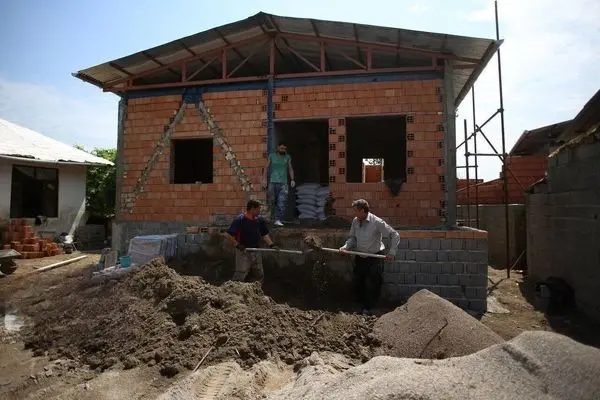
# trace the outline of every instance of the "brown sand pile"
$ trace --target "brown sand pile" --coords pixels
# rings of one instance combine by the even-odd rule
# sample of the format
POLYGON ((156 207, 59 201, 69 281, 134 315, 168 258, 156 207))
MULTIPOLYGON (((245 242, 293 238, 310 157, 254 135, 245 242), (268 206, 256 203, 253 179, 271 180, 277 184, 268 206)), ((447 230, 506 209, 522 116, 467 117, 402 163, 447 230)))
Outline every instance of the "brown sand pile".
POLYGON ((306 246, 310 249, 317 249, 322 247, 323 246, 322 241, 318 236, 309 234, 305 236, 304 235, 303 241, 306 246))
POLYGON ((366 361, 370 356, 374 338, 369 334, 373 320, 347 314, 310 311, 304 311, 274 302, 264 295, 258 284, 226 282, 223 286, 213 286, 196 277, 181 276, 158 260, 154 261, 129 275, 102 283, 93 283, 83 277, 68 278, 52 290, 44 294, 43 302, 31 305, 25 311, 35 324, 24 331, 26 344, 38 355, 47 353, 51 358, 66 357, 81 361, 95 368, 108 368, 114 365, 131 368, 141 363, 152 365, 158 364, 163 375, 172 376, 186 368, 192 370, 213 343, 220 343, 206 358, 203 365, 210 365, 225 360, 234 360, 244 367, 272 357, 292 364, 316 351, 331 351, 341 353, 355 360, 366 361))
POLYGON ((408 358, 423 358, 440 359, 471 354, 495 344, 502 343, 502 338, 470 315, 450 302, 425 289, 411 296, 405 304, 395 310, 380 317, 374 325, 374 335, 381 341, 382 345, 377 354, 408 358))

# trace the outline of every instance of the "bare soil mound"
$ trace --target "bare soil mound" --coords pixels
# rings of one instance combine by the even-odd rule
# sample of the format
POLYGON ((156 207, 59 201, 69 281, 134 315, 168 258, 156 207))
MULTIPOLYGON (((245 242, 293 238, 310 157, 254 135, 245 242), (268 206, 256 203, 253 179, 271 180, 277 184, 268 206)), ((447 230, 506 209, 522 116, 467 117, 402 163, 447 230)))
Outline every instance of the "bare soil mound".
POLYGON ((274 302, 264 295, 258 284, 226 282, 221 286, 214 286, 197 277, 180 275, 159 260, 155 260, 130 274, 101 283, 95 283, 83 277, 71 277, 43 294, 44 298, 33 301, 24 311, 34 323, 24 331, 26 346, 39 355, 48 354, 51 358, 66 357, 81 361, 95 368, 105 369, 117 365, 130 369, 141 363, 159 366, 163 375, 172 376, 186 368, 193 369, 212 344, 217 346, 205 358, 204 365, 233 360, 246 367, 268 358, 278 358, 290 364, 309 356, 314 351, 330 351, 344 354, 352 359, 364 362, 371 357, 376 341, 370 333, 374 320, 349 314, 312 311, 304 311, 274 302))
POLYGON ((440 359, 471 354, 504 341, 501 337, 464 311, 450 302, 425 289, 411 296, 407 302, 393 311, 380 317, 374 325, 374 335, 381 341, 382 345, 377 354, 406 358, 421 358, 440 359))

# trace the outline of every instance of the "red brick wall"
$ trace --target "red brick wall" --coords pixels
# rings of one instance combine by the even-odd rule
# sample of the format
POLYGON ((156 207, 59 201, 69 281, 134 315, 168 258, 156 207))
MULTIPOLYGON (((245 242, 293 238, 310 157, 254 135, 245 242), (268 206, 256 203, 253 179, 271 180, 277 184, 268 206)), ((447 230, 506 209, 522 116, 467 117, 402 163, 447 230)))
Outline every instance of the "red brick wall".
MULTIPOLYGON (((425 80, 354 84, 343 84, 288 88, 277 88, 274 95, 275 119, 297 119, 315 117, 329 118, 330 130, 330 160, 335 160, 335 167, 330 167, 330 185, 335 201, 336 214, 344 217, 350 215, 350 204, 353 199, 364 198, 369 200, 375 213, 398 225, 436 225, 440 223, 439 211, 444 194, 440 176, 444 175, 443 161, 444 157, 444 132, 438 128, 443 122, 443 104, 436 89, 443 83, 439 80, 425 80), (403 114, 413 113, 413 121, 407 124, 407 132, 414 140, 407 140, 407 150, 411 155, 407 160, 407 167, 413 169, 399 195, 393 198, 384 183, 345 183, 345 117, 360 115, 403 114)), ((125 220, 182 221, 209 221, 211 213, 235 214, 244 207, 245 197, 220 148, 214 145, 214 184, 169 185, 170 176, 169 149, 164 152, 149 177, 143 193, 138 198, 132 213, 121 217, 125 220)), ((203 97, 213 116, 224 132, 225 137, 253 182, 259 199, 265 200, 260 184, 267 148, 265 122, 267 118, 265 107, 268 98, 262 90, 234 92, 207 93, 203 97)), ((180 95, 130 99, 124 135, 124 155, 126 175, 123 180, 122 194, 131 192, 155 146, 182 100, 180 95)), ((210 137, 194 106, 188 105, 183 120, 176 128, 172 138, 210 137)))
MULTIPOLYGON (((511 171, 507 171, 508 177, 509 203, 516 204, 525 204, 525 194, 523 188, 527 189, 532 184, 544 177, 547 164, 547 156, 513 156, 508 158, 507 166, 511 171)), ((496 179, 478 185, 478 200, 479 204, 500 204, 504 203, 503 179, 496 179)), ((463 205, 470 204, 475 204, 475 193, 474 182, 472 182, 469 191, 470 198, 467 200, 467 190, 459 190, 463 187, 466 187, 466 180, 459 180, 457 199, 457 204, 463 205)))

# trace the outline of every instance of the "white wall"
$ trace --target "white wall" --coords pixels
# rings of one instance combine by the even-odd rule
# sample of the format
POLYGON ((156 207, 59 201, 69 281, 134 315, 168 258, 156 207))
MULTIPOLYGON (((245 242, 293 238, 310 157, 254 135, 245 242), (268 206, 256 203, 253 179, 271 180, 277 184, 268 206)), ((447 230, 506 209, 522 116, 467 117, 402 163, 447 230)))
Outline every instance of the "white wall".
MULTIPOLYGON (((51 218, 44 227, 37 227, 42 230, 56 231, 57 233, 66 232, 72 233, 79 224, 85 223, 86 175, 86 167, 77 165, 62 165, 58 167, 59 171, 58 179, 59 181, 59 199, 58 197, 59 211, 58 218, 51 218)), ((11 183, 13 162, 0 159, 0 217, 8 219, 10 215, 11 183)), ((50 164, 19 162, 18 165, 27 165, 52 168, 56 168, 56 165, 50 164)))

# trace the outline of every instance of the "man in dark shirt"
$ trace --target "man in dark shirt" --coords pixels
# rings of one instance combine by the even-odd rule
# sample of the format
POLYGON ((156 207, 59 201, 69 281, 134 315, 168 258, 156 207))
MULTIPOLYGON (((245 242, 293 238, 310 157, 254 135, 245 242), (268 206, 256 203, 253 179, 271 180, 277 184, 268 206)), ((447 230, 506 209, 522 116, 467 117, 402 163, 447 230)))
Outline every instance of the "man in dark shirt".
POLYGON ((265 221, 260 216, 261 203, 256 200, 248 200, 245 213, 241 214, 234 219, 227 232, 230 239, 236 246, 236 250, 235 271, 232 280, 237 281, 245 281, 251 269, 256 280, 262 283, 264 276, 262 261, 262 254, 259 252, 246 252, 245 248, 260 248, 261 237, 270 248, 277 248, 271 238, 265 221))

